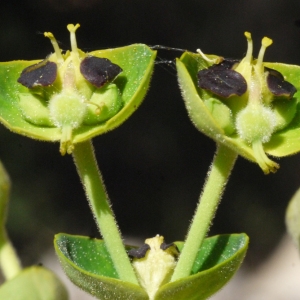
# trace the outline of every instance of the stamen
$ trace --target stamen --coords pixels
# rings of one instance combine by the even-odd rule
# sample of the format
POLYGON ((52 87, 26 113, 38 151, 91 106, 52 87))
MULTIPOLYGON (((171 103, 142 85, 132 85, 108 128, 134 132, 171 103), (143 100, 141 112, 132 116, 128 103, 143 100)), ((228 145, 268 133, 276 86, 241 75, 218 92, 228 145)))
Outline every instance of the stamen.
POLYGON ((63 63, 64 61, 63 57, 61 53, 61 51, 56 40, 54 36, 51 32, 46 32, 45 31, 44 36, 49 38, 52 44, 57 58, 57 62, 59 63, 63 63))
POLYGON ((247 39, 247 51, 246 56, 245 56, 234 70, 238 72, 243 75, 243 76, 247 82, 250 82, 251 78, 252 68, 252 58, 253 46, 253 42, 251 37, 251 33, 248 32, 244 32, 244 34, 247 39))
POLYGON ((71 46, 72 52, 76 53, 78 56, 78 51, 76 37, 75 33, 76 31, 80 26, 80 24, 76 24, 75 26, 72 24, 68 24, 67 29, 69 30, 70 34, 71 46))
POLYGON ((253 42, 251 37, 251 33, 249 32, 245 32, 244 34, 247 39, 247 42, 248 44, 246 56, 245 55, 244 62, 246 62, 251 63, 253 50, 253 42))
POLYGON ((96 106, 95 114, 98 115, 100 114, 102 109, 105 105, 106 104, 102 103, 99 105, 98 104, 91 101, 86 100, 86 101, 83 102, 85 103, 96 106))
POLYGON ((265 174, 269 174, 270 172, 274 173, 278 170, 280 166, 276 163, 268 158, 263 149, 262 142, 259 140, 257 140, 252 143, 252 148, 254 152, 255 157, 257 161, 257 162, 265 174))
POLYGON ((201 55, 203 59, 210 63, 215 64, 217 64, 223 61, 223 58, 222 57, 218 57, 213 59, 208 58, 200 49, 195 50, 201 55))
POLYGON ((260 50, 259 53, 256 65, 258 69, 259 68, 263 68, 262 62, 263 64, 263 58, 267 47, 269 47, 273 42, 270 38, 264 37, 262 40, 262 45, 260 50))

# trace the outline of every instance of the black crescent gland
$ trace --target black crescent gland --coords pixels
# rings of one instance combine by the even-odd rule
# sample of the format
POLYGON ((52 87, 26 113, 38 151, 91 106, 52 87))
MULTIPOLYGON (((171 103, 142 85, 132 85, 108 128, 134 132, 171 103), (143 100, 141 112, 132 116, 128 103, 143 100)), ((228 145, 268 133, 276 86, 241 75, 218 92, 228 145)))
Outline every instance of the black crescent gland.
POLYGON ((169 250, 169 252, 171 252, 174 256, 178 256, 179 255, 179 251, 176 245, 173 243, 166 244, 164 241, 160 246, 160 250, 161 249, 164 251, 169 250))
POLYGON ((17 81, 23 85, 28 88, 33 88, 37 86, 48 86, 52 84, 55 80, 57 76, 57 67, 56 63, 48 61, 49 60, 44 60, 36 64, 30 66, 24 69, 21 74, 17 81))
POLYGON ((265 67, 265 71, 267 72, 267 77, 266 79, 268 88, 273 95, 278 96, 284 97, 289 99, 293 97, 293 96, 297 91, 296 87, 287 81, 285 81, 283 75, 279 72, 275 70, 265 67))
POLYGON ((175 244, 174 243, 170 243, 168 244, 164 242, 160 245, 160 249, 165 250, 173 246, 175 246, 175 244))
POLYGON ((88 56, 83 59, 80 65, 80 71, 84 78, 93 85, 99 88, 105 84, 112 81, 118 75, 123 71, 117 64, 112 63, 109 59, 105 58, 101 58, 93 56, 88 56))
POLYGON ((142 245, 140 248, 133 248, 128 251, 128 255, 133 258, 137 258, 140 259, 145 257, 148 250, 150 250, 150 246, 147 244, 142 245))
POLYGON ((236 60, 225 60, 221 63, 212 66, 207 69, 200 70, 197 75, 198 79, 198 86, 203 89, 211 91, 212 93, 216 95, 224 98, 228 98, 234 95, 241 96, 246 92, 247 88, 247 83, 243 76, 239 73, 235 71, 230 69, 230 68, 239 61, 236 60))

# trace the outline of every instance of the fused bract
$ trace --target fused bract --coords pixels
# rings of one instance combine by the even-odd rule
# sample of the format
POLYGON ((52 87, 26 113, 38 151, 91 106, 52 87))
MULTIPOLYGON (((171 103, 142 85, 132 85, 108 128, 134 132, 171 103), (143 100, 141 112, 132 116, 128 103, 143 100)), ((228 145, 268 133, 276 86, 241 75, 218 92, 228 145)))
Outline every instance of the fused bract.
POLYGON ((54 53, 41 61, 16 61, 4 63, 0 63, 0 73, 3 79, 1 83, 0 96, 0 121, 13 131, 34 138, 49 141, 60 141, 60 150, 62 154, 71 153, 75 144, 90 139, 95 136, 106 132, 116 127, 126 120, 137 108, 145 96, 153 69, 156 52, 145 45, 139 44, 113 49, 101 50, 85 53, 78 49, 75 33, 79 25, 68 24, 71 38, 71 51, 62 52, 57 43, 52 33, 46 32, 45 36, 49 38, 54 48, 54 53))
POLYGON ((173 270, 178 252, 182 250, 184 243, 180 242, 164 245, 162 235, 146 240, 144 245, 140 249, 130 246, 126 246, 130 253, 142 257, 133 259, 133 264, 139 263, 138 269, 141 286, 120 279, 103 240, 92 239, 88 237, 73 236, 66 234, 57 234, 54 241, 55 249, 61 264, 66 274, 71 280, 75 284, 98 299, 137 299, 141 300, 152 299, 158 300, 191 299, 207 299, 223 287, 237 271, 242 262, 247 250, 249 239, 245 234, 238 234, 211 237, 206 239, 199 250, 190 276, 172 282, 168 281, 173 270))
MULTIPOLYGON (((251 34, 246 31, 245 35, 248 43, 248 49, 245 57, 240 61, 214 56, 205 56, 199 49, 199 54, 185 53, 177 63, 179 80, 190 116, 197 128, 217 141, 225 144, 236 151, 241 155, 253 161, 257 162, 265 173, 274 172, 280 167, 264 153, 269 151, 272 141, 276 135, 291 129, 292 124, 297 117, 297 88, 299 84, 295 77, 300 71, 299 67, 280 64, 263 63, 263 59, 266 48, 273 43, 269 38, 263 38, 261 47, 257 60, 253 59, 252 54, 253 48, 251 34)), ((285 153, 271 153, 280 156, 287 155, 289 146, 277 143, 276 147, 286 148, 285 153)))

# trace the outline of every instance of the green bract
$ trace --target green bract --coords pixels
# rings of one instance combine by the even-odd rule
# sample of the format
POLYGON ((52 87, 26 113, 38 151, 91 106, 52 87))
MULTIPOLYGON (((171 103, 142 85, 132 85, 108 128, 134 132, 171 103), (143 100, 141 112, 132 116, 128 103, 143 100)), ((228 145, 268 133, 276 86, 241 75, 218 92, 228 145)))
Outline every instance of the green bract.
MULTIPOLYGON (((64 270, 73 283, 99 299, 134 300, 170 300, 174 299, 179 300, 203 300, 208 298, 224 286, 236 272, 243 260, 248 246, 249 238, 244 234, 221 235, 205 239, 205 240, 199 251, 193 266, 192 272, 189 276, 173 282, 163 282, 154 295, 148 295, 142 287, 119 279, 115 268, 103 241, 86 237, 58 234, 55 238, 54 242, 57 255, 64 270)), ((166 254, 167 258, 163 258, 164 254, 162 253, 152 263, 147 276, 151 277, 152 272, 156 272, 167 264, 169 273, 169 267, 174 264, 170 257, 170 253, 166 254), (161 265, 161 259, 165 261, 161 265)), ((180 251, 183 246, 183 242, 175 242, 176 245, 180 251)), ((151 260, 154 258, 148 253, 146 258, 151 260)), ((128 250, 135 248, 127 246, 128 250)), ((152 251, 153 243, 150 242, 152 251)), ((165 278, 170 278, 168 273, 165 278)), ((149 267, 146 262, 145 268, 149 267)), ((153 276, 153 280, 158 279, 153 276)))
POLYGON ((13 61, 0 64, 1 85, 0 92, 0 119, 2 123, 14 132, 33 138, 48 141, 61 141, 60 150, 62 154, 71 153, 75 144, 92 138, 97 135, 104 133, 118 126, 134 112, 145 96, 153 69, 156 52, 142 44, 136 44, 120 48, 94 51, 86 54, 77 48, 75 32, 79 25, 70 25, 67 26, 71 36, 71 46, 72 50, 62 54, 54 37, 51 33, 44 33, 50 39, 54 47, 55 52, 42 61, 13 61))
POLYGON ((263 63, 263 58, 266 48, 273 43, 271 39, 263 38, 260 52, 257 60, 252 59, 252 41, 250 33, 245 32, 248 43, 248 50, 244 59, 240 61, 236 60, 229 60, 213 55, 206 56, 198 49, 199 54, 185 52, 177 62, 178 78, 183 97, 191 120, 199 130, 219 143, 224 144, 246 158, 259 164, 265 174, 276 171, 280 166, 268 158, 265 153, 280 157, 300 152, 300 111, 298 107, 300 84, 299 78, 300 74, 300 66, 275 63, 263 63))

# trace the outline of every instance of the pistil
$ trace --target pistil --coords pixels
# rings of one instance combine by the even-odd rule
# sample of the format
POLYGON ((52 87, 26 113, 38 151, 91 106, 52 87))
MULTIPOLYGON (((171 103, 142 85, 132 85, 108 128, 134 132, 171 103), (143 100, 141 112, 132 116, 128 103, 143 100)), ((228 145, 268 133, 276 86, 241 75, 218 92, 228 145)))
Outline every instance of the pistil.
POLYGON ((60 64, 64 62, 63 55, 62 57, 61 51, 56 40, 54 36, 51 32, 46 32, 45 31, 44 36, 49 38, 52 44, 57 58, 57 62, 60 64))

